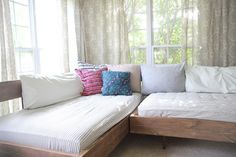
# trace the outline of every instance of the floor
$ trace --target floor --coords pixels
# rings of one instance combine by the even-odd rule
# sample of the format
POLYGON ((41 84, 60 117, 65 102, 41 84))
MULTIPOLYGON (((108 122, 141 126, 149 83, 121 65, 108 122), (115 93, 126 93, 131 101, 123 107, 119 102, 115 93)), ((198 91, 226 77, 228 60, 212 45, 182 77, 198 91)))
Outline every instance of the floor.
POLYGON ((197 140, 184 139, 174 138, 167 138, 167 146, 166 150, 162 149, 162 142, 161 138, 156 136, 135 135, 131 134, 133 135, 128 135, 125 139, 112 153, 109 157, 236 157, 236 144, 227 143, 213 142, 197 140))

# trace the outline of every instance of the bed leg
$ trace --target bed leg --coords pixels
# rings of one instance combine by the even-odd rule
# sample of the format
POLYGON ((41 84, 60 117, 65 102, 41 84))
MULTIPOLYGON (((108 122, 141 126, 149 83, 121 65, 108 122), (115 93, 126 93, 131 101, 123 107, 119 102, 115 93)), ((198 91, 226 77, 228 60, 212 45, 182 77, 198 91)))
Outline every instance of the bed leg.
POLYGON ((162 136, 162 149, 166 149, 166 137, 164 136, 162 136))

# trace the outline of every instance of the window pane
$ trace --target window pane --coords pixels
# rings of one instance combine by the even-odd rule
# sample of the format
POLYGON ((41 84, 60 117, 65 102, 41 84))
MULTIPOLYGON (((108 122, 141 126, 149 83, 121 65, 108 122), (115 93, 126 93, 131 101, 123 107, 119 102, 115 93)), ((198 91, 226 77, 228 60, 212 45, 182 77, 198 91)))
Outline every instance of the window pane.
POLYGON ((16 61, 18 73, 24 73, 33 72, 34 70, 34 60, 33 51, 31 50, 16 50, 16 61))
POLYGON ((13 1, 21 4, 28 5, 29 0, 15 0, 13 1))
POLYGON ((26 6, 20 5, 15 3, 14 6, 16 18, 15 16, 16 20, 15 21, 16 23, 14 24, 18 25, 23 26, 29 26, 29 10, 28 6, 26 6))
POLYGON ((14 45, 16 48, 16 44, 15 46, 17 40, 16 31, 16 26, 14 25, 12 26, 13 38, 14 45))
POLYGON ((154 29, 153 32, 154 41, 154 45, 166 45, 167 42, 168 44, 167 38, 168 40, 167 33, 167 29, 166 28, 162 28, 162 30, 160 30, 154 29))
POLYGON ((16 38, 15 47, 19 47, 30 48, 31 46, 31 41, 30 32, 29 28, 22 27, 18 26, 16 26, 15 29, 16 34, 16 38))
POLYGON ((154 40, 154 44, 156 45, 160 45, 167 44, 168 42, 168 21, 167 12, 163 12, 158 11, 154 12, 153 13, 153 28, 154 36, 153 34, 154 40))
POLYGON ((182 22, 183 20, 182 15, 182 11, 180 10, 173 10, 168 12, 168 23, 169 21, 168 27, 169 43, 169 44, 174 45, 181 44, 182 40, 183 29, 182 22))
POLYGON ((146 49, 144 48, 131 48, 131 62, 134 64, 142 64, 146 63, 146 49))
POLYGON ((134 30, 135 29, 146 29, 146 14, 142 14, 138 13, 140 14, 135 14, 134 18, 133 16, 133 21, 132 25, 133 25, 132 29, 134 30))
POLYGON ((137 31, 133 31, 129 33, 129 39, 131 48, 132 47, 141 46, 145 46, 147 41, 147 37, 146 32, 145 30, 135 30, 137 31))
POLYGON ((131 47, 137 47, 146 45, 147 41, 147 29, 146 31, 147 24, 146 26, 147 22, 146 8, 146 0, 127 0, 126 3, 126 9, 127 19, 129 34, 129 42, 131 47))
POLYGON ((15 24, 15 20, 14 11, 14 3, 10 1, 9 0, 10 7, 11 21, 12 24, 15 24))
POLYGON ((167 58, 168 56, 167 63, 170 64, 177 64, 182 62, 182 49, 178 48, 169 48, 168 50, 168 54, 167 58))
POLYGON ((153 11, 156 12, 157 11, 161 13, 165 13, 166 9, 168 4, 167 5, 168 1, 169 0, 153 0, 153 11))
POLYGON ((168 10, 179 10, 181 7, 181 1, 183 0, 165 0, 163 1, 168 1, 168 10))
POLYGON ((21 71, 20 57, 20 55, 19 51, 15 50, 15 57, 16 65, 17 73, 20 73, 21 71))
POLYGON ((135 4, 136 2, 135 7, 135 12, 138 13, 142 13, 146 14, 146 0, 136 0, 135 4))
POLYGON ((153 28, 154 36, 153 34, 154 40, 154 45, 174 45, 181 44, 182 34, 183 27, 182 26, 182 18, 181 1, 179 0, 154 0, 153 3, 153 28))
POLYGON ((167 22, 167 12, 162 13, 158 11, 154 11, 156 12, 153 12, 153 28, 155 29, 159 29, 164 27, 163 24, 165 24, 166 26, 167 22))
POLYGON ((181 63, 182 61, 182 49, 180 48, 154 48, 154 58, 155 64, 174 64, 181 63))
POLYGON ((167 49, 165 48, 154 48, 154 53, 153 51, 154 57, 154 63, 157 64, 165 64, 166 63, 167 49))
POLYGON ((163 13, 167 11, 165 10, 169 10, 180 9, 181 7, 181 1, 183 0, 153 0, 153 11, 158 11, 163 13))

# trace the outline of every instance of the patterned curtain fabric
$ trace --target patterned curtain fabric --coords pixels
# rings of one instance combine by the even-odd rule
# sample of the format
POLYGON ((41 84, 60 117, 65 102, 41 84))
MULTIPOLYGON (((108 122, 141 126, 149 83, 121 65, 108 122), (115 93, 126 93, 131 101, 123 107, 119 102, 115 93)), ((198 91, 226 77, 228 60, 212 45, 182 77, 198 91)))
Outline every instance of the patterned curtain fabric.
POLYGON ((199 24, 198 37, 200 49, 196 57, 197 64, 201 65, 220 66, 236 66, 236 0, 198 0, 199 18, 199 24))
POLYGON ((130 61, 129 52, 128 35, 126 19, 124 8, 124 0, 77 0, 76 5, 75 13, 76 17, 75 18, 77 39, 78 51, 79 60, 94 64, 104 64, 102 63, 110 64, 114 64, 129 63, 130 61))
MULTIPOLYGON (((0 0, 0 82, 5 81, 11 80, 15 80, 16 78, 16 71, 15 62, 14 49, 12 31, 10 20, 10 16, 9 1, 7 0, 0 0)), ((10 101, 6 102, 0 102, 0 116, 3 115, 13 112, 19 109, 19 106, 18 101, 10 101)))

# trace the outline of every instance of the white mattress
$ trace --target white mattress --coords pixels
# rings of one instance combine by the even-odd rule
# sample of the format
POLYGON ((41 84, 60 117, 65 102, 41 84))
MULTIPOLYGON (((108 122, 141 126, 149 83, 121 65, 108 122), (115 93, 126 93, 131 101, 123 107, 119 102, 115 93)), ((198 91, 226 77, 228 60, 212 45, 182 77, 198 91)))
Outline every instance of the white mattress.
POLYGON ((59 151, 73 153, 78 153, 80 149, 84 149, 97 139, 100 136, 134 110, 141 101, 141 94, 135 93, 131 96, 107 96, 97 95, 81 97, 47 107, 30 110, 23 110, 17 113, 0 118, 0 141, 11 142, 28 146, 43 148, 59 151))
POLYGON ((191 118, 211 120, 231 122, 236 122, 236 94, 221 94, 199 93, 156 93, 150 95, 142 102, 138 108, 138 112, 139 116, 148 117, 154 117, 156 116, 163 117, 191 118))

